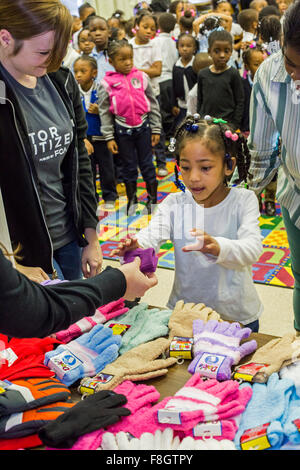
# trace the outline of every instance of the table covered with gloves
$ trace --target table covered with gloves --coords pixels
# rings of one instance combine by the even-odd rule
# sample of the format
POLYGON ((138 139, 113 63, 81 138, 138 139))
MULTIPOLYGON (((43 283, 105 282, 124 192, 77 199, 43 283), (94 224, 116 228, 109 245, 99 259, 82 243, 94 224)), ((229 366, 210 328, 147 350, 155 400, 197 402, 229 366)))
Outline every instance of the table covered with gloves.
POLYGON ((173 310, 152 307, 142 302, 130 309, 122 299, 97 309, 93 317, 86 317, 53 337, 24 339, 10 338, 0 335, 1 346, 0 357, 0 449, 24 449, 33 448, 81 450, 198 450, 300 449, 300 342, 292 333, 279 338, 255 333, 239 324, 223 321, 218 313, 203 304, 178 302, 173 310))

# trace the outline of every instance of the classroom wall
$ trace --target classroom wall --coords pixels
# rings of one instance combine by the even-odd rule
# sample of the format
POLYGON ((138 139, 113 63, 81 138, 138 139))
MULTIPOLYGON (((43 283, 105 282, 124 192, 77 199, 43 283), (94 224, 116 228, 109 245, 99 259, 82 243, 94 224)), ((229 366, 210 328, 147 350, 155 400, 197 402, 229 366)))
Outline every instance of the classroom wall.
POLYGON ((89 3, 93 5, 96 9, 97 13, 98 14, 107 18, 110 17, 113 12, 118 9, 122 10, 126 19, 130 18, 133 14, 133 8, 137 1, 138 0, 90 0, 89 3))

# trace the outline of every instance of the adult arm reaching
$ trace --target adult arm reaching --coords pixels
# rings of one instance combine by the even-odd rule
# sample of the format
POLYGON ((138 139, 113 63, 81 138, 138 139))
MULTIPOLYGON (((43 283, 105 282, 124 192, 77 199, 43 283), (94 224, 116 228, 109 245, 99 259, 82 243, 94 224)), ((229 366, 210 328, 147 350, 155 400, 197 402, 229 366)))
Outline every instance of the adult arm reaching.
POLYGON ((93 315, 97 308, 122 297, 126 300, 133 300, 137 297, 142 297, 148 289, 157 284, 157 279, 155 275, 149 276, 144 275, 139 269, 140 259, 136 258, 134 262, 115 268, 108 267, 101 273, 89 279, 85 279, 44 286, 32 281, 13 267, 0 250, 0 303, 1 307, 0 318, 0 333, 15 337, 44 337, 66 328, 83 317, 93 315))

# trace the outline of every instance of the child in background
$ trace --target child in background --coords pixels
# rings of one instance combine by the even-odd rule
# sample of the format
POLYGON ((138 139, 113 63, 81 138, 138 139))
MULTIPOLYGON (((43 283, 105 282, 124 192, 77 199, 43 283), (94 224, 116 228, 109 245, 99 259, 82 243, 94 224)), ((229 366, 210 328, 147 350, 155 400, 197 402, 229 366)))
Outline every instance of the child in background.
MULTIPOLYGON (((206 52, 201 52, 197 54, 196 54, 192 67, 196 75, 203 69, 208 67, 212 64, 212 60, 208 53, 206 52)), ((193 115, 197 113, 197 98, 198 84, 196 83, 193 88, 189 91, 187 101, 187 115, 193 115)))
POLYGON ((259 24, 263 17, 273 15, 277 16, 280 20, 282 19, 281 15, 278 9, 277 4, 275 5, 272 4, 272 5, 269 4, 268 6, 263 8, 259 13, 259 24))
POLYGON ((263 309, 252 279, 252 264, 256 262, 262 251, 262 240, 259 225, 258 201, 253 191, 237 187, 233 188, 227 187, 227 182, 237 165, 240 182, 247 180, 250 161, 250 156, 245 139, 241 133, 236 134, 230 125, 217 119, 200 120, 199 115, 187 117, 178 128, 175 135, 176 164, 175 169, 176 182, 183 192, 177 192, 169 195, 158 205, 158 209, 147 227, 142 229, 134 236, 124 240, 109 255, 123 257, 127 250, 152 247, 157 253, 165 240, 171 240, 174 246, 175 264, 175 279, 167 307, 173 309, 180 298, 185 302, 203 303, 218 312, 223 320, 240 322, 244 326, 248 326, 254 331, 258 331, 259 325, 258 319, 263 309), (178 171, 181 171, 182 182, 178 180, 178 171))
POLYGON ((258 11, 258 13, 264 8, 268 6, 268 2, 265 0, 252 0, 249 6, 249 8, 254 9, 258 11))
POLYGON ((211 15, 202 15, 202 17, 200 17, 201 21, 199 24, 198 34, 197 38, 199 46, 199 50, 197 51, 205 53, 208 51, 208 37, 210 33, 214 30, 221 29, 223 29, 222 22, 221 18, 219 16, 211 15))
POLYGON ((161 110, 163 131, 166 137, 170 137, 173 125, 174 117, 172 114, 172 73, 174 65, 178 59, 178 52, 176 44, 171 35, 176 23, 175 16, 167 12, 159 15, 158 20, 159 30, 160 32, 157 41, 159 42, 162 55, 162 71, 159 78, 160 96, 160 106, 161 110))
POLYGON ((107 54, 107 50, 109 38, 109 30, 107 22, 105 18, 96 15, 92 16, 89 22, 89 28, 92 39, 95 44, 95 46, 90 55, 95 58, 97 62, 98 68, 97 83, 99 84, 107 71, 113 71, 113 67, 109 62, 107 54))
POLYGON ((125 26, 126 21, 123 19, 124 13, 120 10, 116 10, 113 14, 107 21, 107 22, 109 29, 110 40, 116 39, 119 40, 124 39, 126 35, 125 26))
POLYGON ((284 14, 290 5, 291 4, 293 3, 293 0, 278 0, 276 1, 278 8, 280 14, 282 18, 284 14))
POLYGON ((136 193, 137 189, 138 167, 146 184, 148 195, 146 206, 147 212, 151 213, 151 205, 157 203, 157 184, 155 168, 152 159, 152 149, 159 141, 161 129, 161 120, 159 106, 154 94, 147 74, 134 67, 133 52, 133 46, 126 40, 110 42, 108 51, 109 59, 114 68, 115 72, 107 72, 99 87, 99 108, 102 126, 101 128, 109 150, 114 154, 118 154, 121 161, 123 178, 125 184, 128 201, 127 208, 128 215, 132 215, 137 201, 136 193))
POLYGON ((92 166, 96 199, 99 199, 96 187, 97 164, 98 165, 102 195, 104 200, 106 209, 113 209, 118 195, 115 184, 113 158, 111 154, 108 150, 103 136, 101 130, 101 123, 99 115, 97 87, 96 79, 97 75, 97 61, 92 57, 88 55, 82 55, 74 62, 74 72, 75 78, 78 84, 81 96, 83 107, 86 114, 86 119, 88 126, 87 134, 88 140, 92 146, 92 152, 89 152, 92 166))
MULTIPOLYGON (((273 54, 277 52, 281 49, 282 39, 282 28, 280 19, 274 15, 273 15, 263 17, 260 23, 259 28, 259 34, 262 45, 269 55, 273 54)), ((276 201, 277 181, 278 173, 276 172, 273 178, 269 184, 265 187, 264 192, 264 207, 266 215, 273 217, 276 213, 276 201)), ((262 199, 262 193, 258 195, 261 213, 263 208, 262 199)))
POLYGON ((256 40, 258 27, 258 20, 259 14, 257 10, 249 8, 241 11, 238 15, 237 20, 243 31, 242 43, 243 43, 241 47, 242 49, 251 43, 251 42, 256 40))
POLYGON ((187 112, 187 100, 189 92, 197 82, 197 76, 193 69, 193 64, 198 48, 198 43, 194 36, 184 33, 179 36, 177 43, 177 47, 179 55, 179 58, 173 68, 172 78, 173 84, 173 105, 172 112, 175 117, 174 127, 178 126, 185 117, 187 112))
POLYGON ((244 95, 243 86, 239 72, 234 67, 227 65, 232 53, 232 35, 228 32, 224 30, 222 31, 213 31, 208 38, 209 44, 209 48, 208 52, 212 59, 213 65, 200 71, 198 75, 198 101, 197 112, 203 117, 210 115, 227 120, 237 129, 239 129, 242 121, 244 105, 244 95))
POLYGON ((195 17, 194 15, 193 17, 193 10, 185 10, 179 20, 179 25, 180 33, 193 34, 193 25, 195 17))
POLYGON ((88 27, 84 27, 80 32, 78 36, 78 41, 79 53, 87 55, 91 54, 95 46, 95 44, 93 41, 88 27))
POLYGON ((176 21, 175 27, 174 28, 172 32, 172 38, 173 36, 176 40, 180 34, 179 19, 180 21, 182 11, 184 11, 184 1, 176 0, 170 3, 169 9, 169 13, 170 13, 175 17, 176 21))
POLYGON ((280 20, 277 16, 271 15, 262 18, 259 25, 259 37, 263 47, 264 47, 269 55, 270 55, 279 51, 281 47, 282 37, 282 28, 280 20))
MULTIPOLYGON (((149 78, 156 98, 160 105, 160 94, 159 77, 161 76, 162 68, 162 57, 160 44, 156 36, 158 28, 157 18, 151 13, 146 10, 142 10, 142 12, 136 16, 134 26, 135 36, 128 42, 133 46, 134 62, 134 66, 141 71, 145 72, 149 78)), ((166 176, 168 173, 166 166, 166 162, 164 134, 154 150, 157 167, 157 172, 159 176, 166 176)))
POLYGON ((250 99, 253 83, 254 76, 258 68, 265 58, 265 53, 263 49, 260 45, 254 43, 247 47, 243 52, 242 56, 245 72, 246 70, 246 76, 242 78, 242 82, 244 87, 244 111, 241 125, 240 129, 244 134, 247 139, 249 132, 249 119, 250 99))

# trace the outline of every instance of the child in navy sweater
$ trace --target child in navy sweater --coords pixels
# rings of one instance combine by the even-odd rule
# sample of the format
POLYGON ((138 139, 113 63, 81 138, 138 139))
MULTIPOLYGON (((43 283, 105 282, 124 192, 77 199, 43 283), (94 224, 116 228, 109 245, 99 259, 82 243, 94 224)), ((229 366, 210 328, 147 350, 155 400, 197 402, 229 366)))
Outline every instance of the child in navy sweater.
POLYGON ((193 69, 193 64, 195 56, 198 50, 198 43, 193 35, 183 33, 178 37, 177 46, 179 57, 173 68, 172 78, 173 92, 173 105, 172 112, 175 117, 174 126, 178 126, 185 117, 187 112, 187 100, 189 92, 197 82, 197 76, 193 69))
POLYGON ((102 195, 107 209, 113 209, 115 201, 118 197, 115 182, 114 164, 112 155, 108 150, 101 131, 101 123, 99 115, 98 102, 97 85, 96 81, 97 75, 97 61, 92 57, 84 54, 76 60, 74 64, 74 74, 80 90, 83 107, 86 113, 86 118, 88 126, 87 135, 90 146, 90 155, 94 178, 94 183, 97 200, 98 196, 96 186, 97 164, 99 167, 99 172, 102 195))

